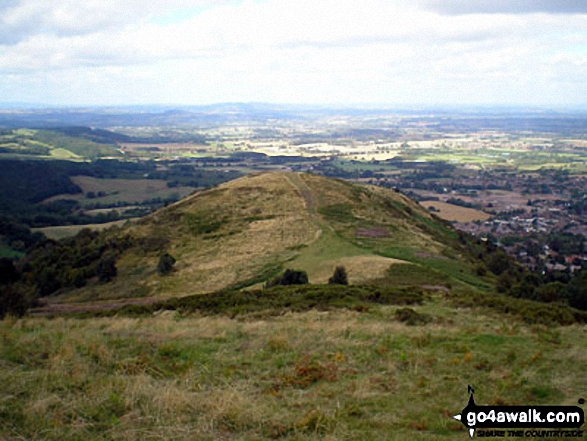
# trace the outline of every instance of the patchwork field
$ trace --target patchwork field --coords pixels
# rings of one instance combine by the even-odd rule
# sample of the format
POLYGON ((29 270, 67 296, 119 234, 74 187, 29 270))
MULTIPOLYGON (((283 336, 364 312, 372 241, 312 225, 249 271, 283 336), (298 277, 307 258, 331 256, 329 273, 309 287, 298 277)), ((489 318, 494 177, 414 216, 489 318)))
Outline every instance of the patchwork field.
POLYGON ((208 153, 209 146, 207 146, 189 142, 185 143, 151 143, 147 144, 135 143, 121 143, 120 146, 126 153, 131 153, 137 156, 199 156, 203 153, 208 153))
POLYGON ((104 204, 113 204, 121 202, 138 203, 158 198, 162 199, 175 198, 182 198, 193 192, 195 188, 189 187, 179 187, 169 188, 165 181, 161 180, 139 179, 141 180, 129 179, 102 179, 86 176, 77 176, 72 178, 72 181, 82 189, 83 194, 73 195, 59 195, 48 199, 44 202, 49 202, 62 199, 69 199, 78 201, 83 205, 99 203, 104 204), (87 192, 93 192, 97 197, 93 198, 87 198, 87 192), (101 192, 105 195, 98 197, 97 194, 101 192))
POLYGON ((420 204, 426 208, 432 207, 437 211, 433 212, 439 217, 445 220, 452 221, 463 222, 484 221, 489 219, 491 215, 479 210, 463 207, 448 203, 439 201, 421 201, 420 204))

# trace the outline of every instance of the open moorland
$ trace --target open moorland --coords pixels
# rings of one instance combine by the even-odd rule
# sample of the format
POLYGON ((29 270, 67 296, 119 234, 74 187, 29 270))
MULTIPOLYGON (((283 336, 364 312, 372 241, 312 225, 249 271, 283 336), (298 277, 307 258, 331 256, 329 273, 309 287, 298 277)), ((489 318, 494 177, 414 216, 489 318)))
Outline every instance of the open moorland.
MULTIPOLYGON (((117 277, 109 284, 89 283, 70 293, 69 297, 92 301, 124 297, 181 296, 236 287, 253 287, 266 282, 287 268, 306 271, 311 283, 326 283, 336 266, 345 265, 351 284, 381 278, 390 265, 417 264, 432 268, 439 267, 448 272, 455 282, 486 289, 492 281, 475 276, 473 269, 474 264, 458 246, 457 234, 435 219, 423 208, 399 193, 379 187, 349 184, 343 181, 303 173, 277 172, 254 175, 226 183, 216 188, 200 192, 156 212, 124 228, 107 233, 101 239, 88 234, 88 240, 106 241, 101 247, 111 247, 116 256, 117 277), (176 261, 172 276, 163 276, 157 272, 157 260, 164 251, 173 256, 176 261)), ((46 255, 47 261, 37 257, 31 265, 52 268, 50 279, 56 278, 63 287, 76 287, 78 274, 90 261, 74 263, 69 271, 54 265, 52 253, 61 254, 57 248, 46 255)), ((88 251, 74 249, 79 245, 84 246, 85 240, 72 240, 73 254, 82 254, 88 251)), ((62 253, 71 252, 66 246, 62 253)))
POLYGON ((585 361, 587 342, 583 326, 529 325, 520 319, 485 308, 458 308, 454 302, 438 294, 410 307, 407 316, 405 306, 374 305, 359 312, 347 309, 246 315, 234 320, 224 315, 180 315, 172 311, 132 318, 123 315, 106 318, 7 319, 1 322, 0 377, 3 386, 0 396, 0 438, 53 440, 86 438, 107 440, 180 439, 378 440, 449 440, 469 438, 464 426, 451 418, 467 405, 467 385, 474 385, 478 403, 502 405, 577 404, 578 399, 587 395, 585 361))

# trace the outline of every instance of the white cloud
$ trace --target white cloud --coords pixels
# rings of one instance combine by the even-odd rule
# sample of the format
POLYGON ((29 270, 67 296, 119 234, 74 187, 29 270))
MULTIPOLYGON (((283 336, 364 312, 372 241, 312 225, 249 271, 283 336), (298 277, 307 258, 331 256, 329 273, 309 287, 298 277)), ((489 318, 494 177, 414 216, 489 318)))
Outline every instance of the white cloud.
POLYGON ((0 100, 23 101, 15 95, 26 92, 50 101, 115 103, 164 102, 192 103, 222 101, 358 102, 524 102, 537 100, 532 83, 545 89, 542 95, 562 103, 586 98, 583 89, 568 93, 575 80, 585 73, 584 50, 587 46, 587 15, 517 14, 446 15, 397 0, 359 2, 354 0, 333 0, 284 2, 280 0, 253 1, 173 0, 169 2, 147 2, 136 0, 52 0, 27 0, 0 8, 0 22, 16 30, 19 37, 3 44, 0 31, 0 100))
POLYGON ((476 14, 480 13, 489 14, 501 14, 505 13, 514 14, 523 14, 540 12, 544 12, 556 14, 571 14, 578 13, 587 14, 587 3, 583 0, 419 0, 421 4, 437 11, 448 14, 476 14))

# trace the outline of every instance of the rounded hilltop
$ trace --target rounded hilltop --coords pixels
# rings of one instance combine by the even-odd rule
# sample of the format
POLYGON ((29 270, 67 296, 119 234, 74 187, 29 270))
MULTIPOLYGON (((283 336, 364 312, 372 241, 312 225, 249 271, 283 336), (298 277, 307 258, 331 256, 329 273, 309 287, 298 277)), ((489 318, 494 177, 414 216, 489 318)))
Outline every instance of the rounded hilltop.
POLYGON ((383 277, 392 265, 403 264, 423 256, 460 259, 457 236, 453 230, 406 196, 388 189, 349 182, 306 173, 279 171, 253 174, 192 195, 156 212, 125 228, 103 233, 116 260, 117 275, 108 283, 88 283, 75 292, 76 296, 93 299, 146 297, 171 297, 218 291, 224 289, 260 286, 288 268, 306 271, 311 283, 326 283, 337 266, 345 266, 350 283, 363 283, 383 277), (173 268, 162 273, 160 260, 164 254, 174 259, 173 268))

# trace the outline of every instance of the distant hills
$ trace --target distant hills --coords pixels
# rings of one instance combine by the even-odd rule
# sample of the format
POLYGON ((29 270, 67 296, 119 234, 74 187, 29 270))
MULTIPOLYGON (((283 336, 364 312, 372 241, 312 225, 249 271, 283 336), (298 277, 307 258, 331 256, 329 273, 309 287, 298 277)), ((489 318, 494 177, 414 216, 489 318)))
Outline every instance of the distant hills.
POLYGON ((339 117, 378 120, 377 129, 383 120, 387 129, 399 128, 398 122, 418 124, 424 122, 441 131, 467 131, 490 130, 547 132, 563 132, 570 135, 583 133, 587 116, 587 111, 580 108, 562 111, 544 109, 491 107, 425 107, 403 106, 397 107, 292 105, 264 103, 221 103, 212 105, 190 106, 159 106, 93 107, 74 107, 42 108, 38 106, 22 106, 0 105, 0 128, 57 128, 79 126, 104 129, 122 127, 157 127, 198 129, 233 123, 248 124, 270 124, 278 121, 313 122, 324 118, 339 117))

